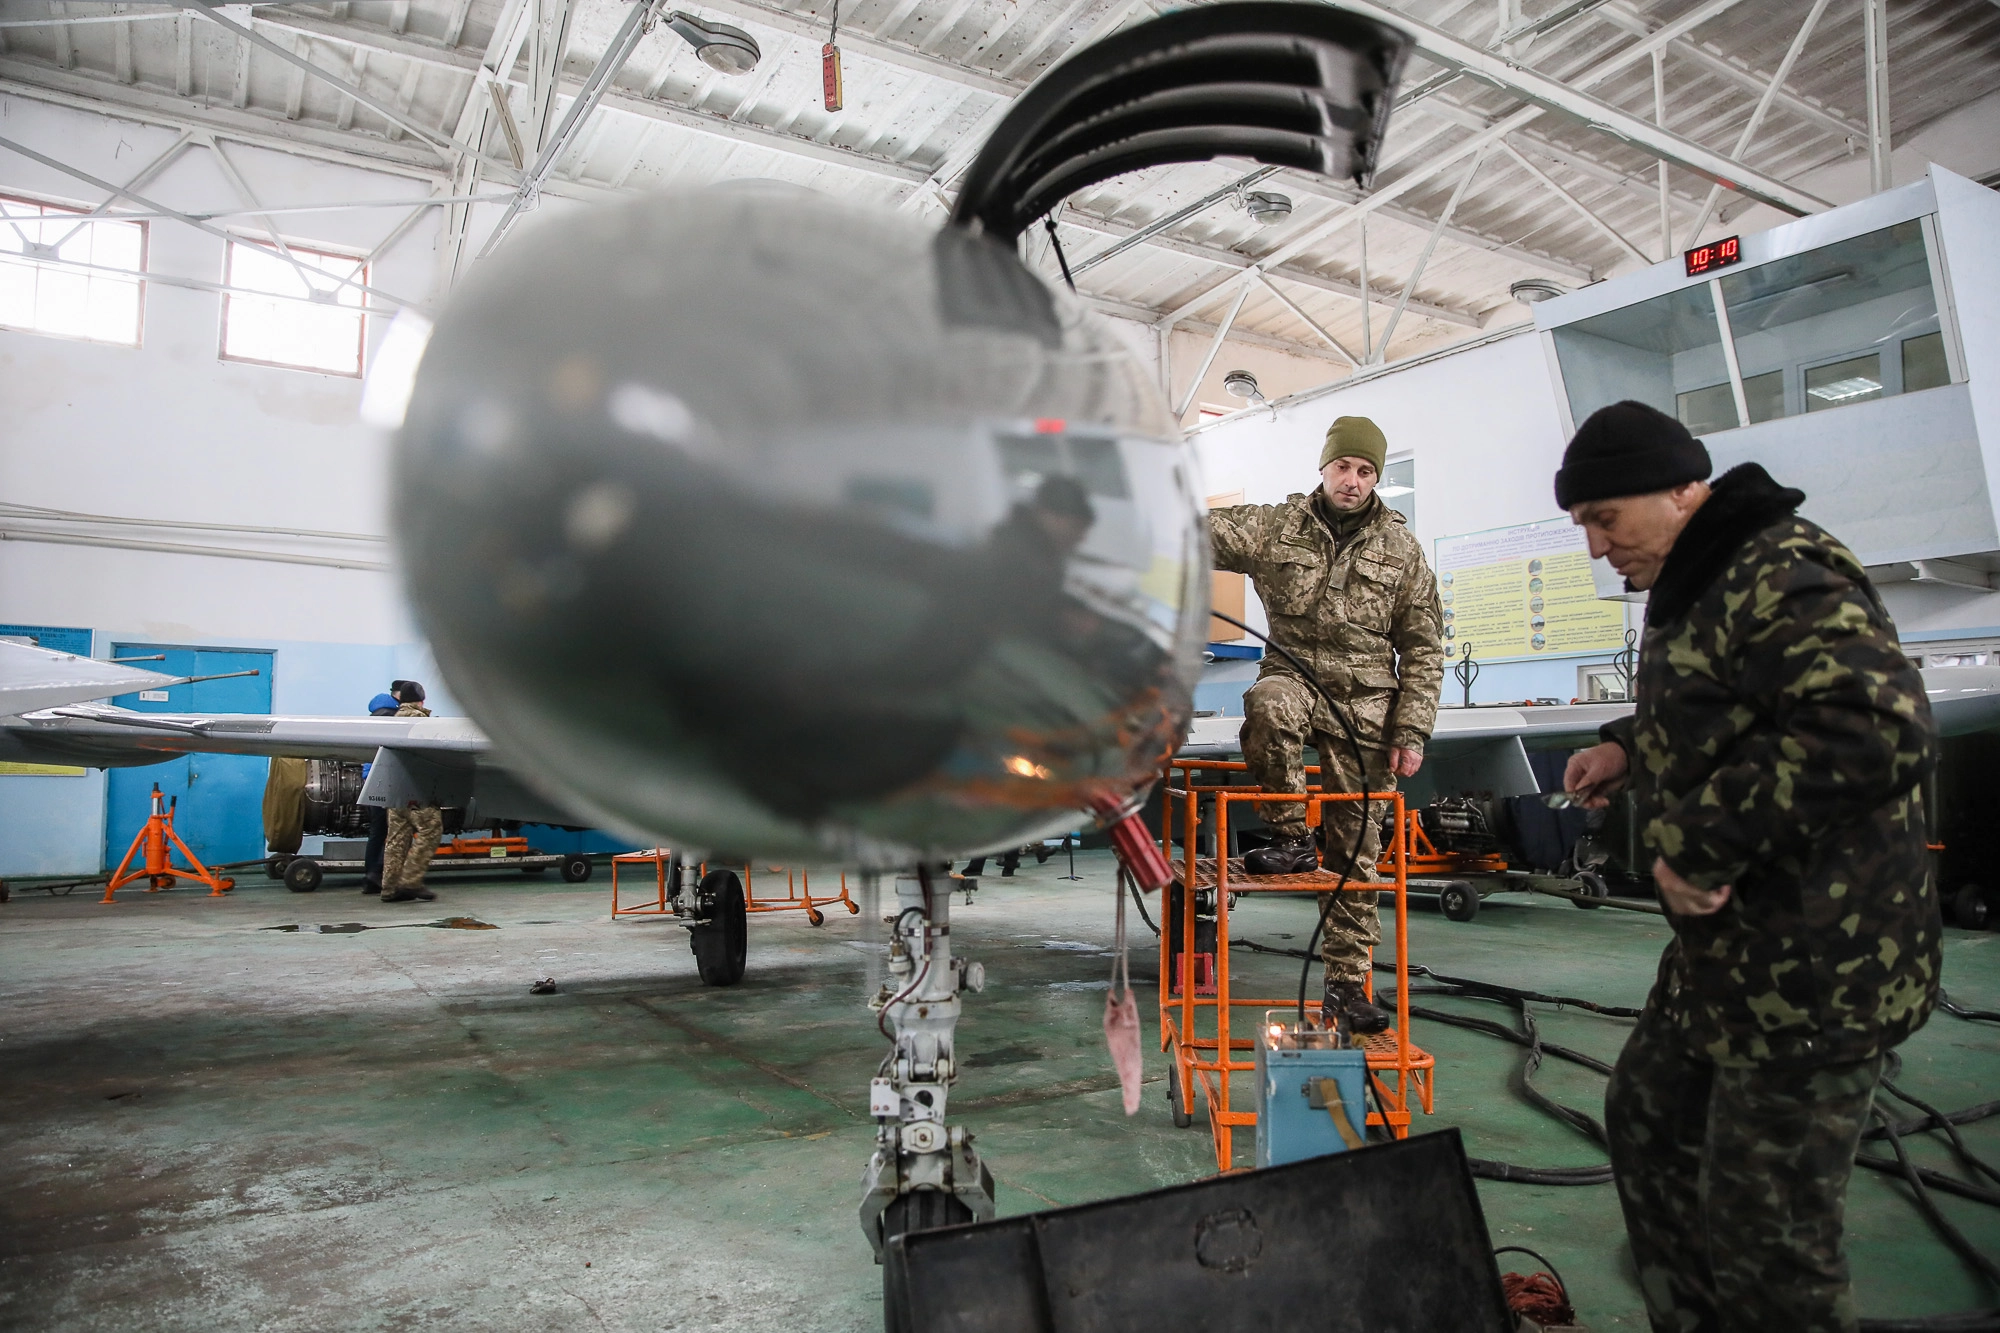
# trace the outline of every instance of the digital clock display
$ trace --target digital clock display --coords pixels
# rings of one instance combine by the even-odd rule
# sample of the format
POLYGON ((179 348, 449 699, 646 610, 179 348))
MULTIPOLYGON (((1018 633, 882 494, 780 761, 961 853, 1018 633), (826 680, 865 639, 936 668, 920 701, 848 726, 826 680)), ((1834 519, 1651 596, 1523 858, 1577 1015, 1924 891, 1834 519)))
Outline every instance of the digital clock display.
POLYGON ((1687 250, 1684 255, 1687 276, 1695 276, 1741 262, 1742 257, 1740 237, 1733 236, 1687 250))

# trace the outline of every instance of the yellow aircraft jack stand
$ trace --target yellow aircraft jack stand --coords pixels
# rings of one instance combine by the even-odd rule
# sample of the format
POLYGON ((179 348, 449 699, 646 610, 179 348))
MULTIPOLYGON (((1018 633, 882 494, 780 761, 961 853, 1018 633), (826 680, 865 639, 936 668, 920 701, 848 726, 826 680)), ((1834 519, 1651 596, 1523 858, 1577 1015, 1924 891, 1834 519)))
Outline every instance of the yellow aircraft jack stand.
POLYGON ((151 813, 107 885, 103 903, 111 903, 116 890, 123 885, 143 878, 151 880, 148 893, 170 888, 176 880, 188 880, 209 885, 213 896, 221 896, 234 888, 233 878, 219 877, 203 865, 178 836, 173 827, 174 810, 177 798, 162 807, 162 794, 156 782, 151 793, 151 813), (181 869, 172 864, 169 843, 180 851, 192 869, 181 869), (144 848, 143 866, 127 870, 144 848))

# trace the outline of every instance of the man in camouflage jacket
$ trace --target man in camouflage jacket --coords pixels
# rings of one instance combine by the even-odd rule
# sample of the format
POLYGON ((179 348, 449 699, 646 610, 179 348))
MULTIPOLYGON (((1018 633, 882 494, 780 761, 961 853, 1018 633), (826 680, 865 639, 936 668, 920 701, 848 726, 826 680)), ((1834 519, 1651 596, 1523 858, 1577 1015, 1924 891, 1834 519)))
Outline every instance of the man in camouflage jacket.
MULTIPOLYGON (((1241 742, 1252 780, 1269 791, 1305 792, 1304 745, 1316 748, 1324 789, 1382 793, 1417 771, 1435 719, 1442 674, 1441 622, 1437 584, 1404 518, 1374 494, 1386 453, 1386 438, 1366 417, 1341 417, 1329 429, 1321 457, 1322 486, 1309 496, 1295 493, 1282 505, 1246 505, 1210 511, 1210 534, 1216 568, 1249 575, 1267 614, 1273 649, 1265 654, 1259 678, 1246 695, 1241 742), (1351 737, 1320 695, 1278 648, 1290 651, 1341 706, 1351 737)), ((1381 940, 1374 890, 1321 894, 1327 1015, 1362 1033, 1383 1031, 1390 1015, 1368 1003, 1369 949, 1381 940)), ((1380 804, 1369 812, 1365 830, 1359 801, 1323 805, 1327 869, 1340 872, 1354 853, 1353 880, 1372 880, 1379 847, 1380 804)), ((1245 856, 1246 869, 1254 874, 1310 872, 1320 867, 1301 803, 1268 803, 1259 810, 1278 840, 1245 856)))
POLYGON ((1594 806, 1628 783, 1673 935, 1646 1006, 1610 1080, 1606 1108, 1614 1171, 1652 1326, 1661 1333, 1767 1330, 1850 1333, 1857 1327, 1841 1239, 1846 1184, 1886 1053, 1925 1022, 1939 990, 1941 920, 1927 865, 1921 785, 1934 763, 1935 732, 1920 676, 1902 655, 1891 620, 1854 554, 1795 510, 1805 497, 1746 463, 1707 486, 1708 453, 1675 419, 1631 401, 1600 410, 1576 434, 1557 479, 1557 498, 1634 588, 1651 589, 1632 717, 1603 729, 1604 743, 1572 757, 1564 786, 1594 806))

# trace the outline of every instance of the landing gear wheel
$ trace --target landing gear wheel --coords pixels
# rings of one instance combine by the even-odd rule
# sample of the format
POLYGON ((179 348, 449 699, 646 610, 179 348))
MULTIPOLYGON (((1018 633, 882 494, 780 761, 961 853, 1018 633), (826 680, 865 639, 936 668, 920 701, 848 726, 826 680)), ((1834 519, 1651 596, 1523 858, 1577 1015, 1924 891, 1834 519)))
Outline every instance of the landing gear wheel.
POLYGON ((577 854, 565 858, 561 867, 563 880, 572 883, 580 883, 590 879, 593 869, 593 863, 588 856, 577 854))
POLYGON ((275 881, 282 880, 290 858, 282 855, 273 855, 264 862, 264 872, 268 878, 275 881))
POLYGON ((1462 923, 1471 921, 1478 915, 1481 900, 1473 885, 1465 881, 1451 881, 1439 891, 1438 899, 1441 912, 1449 920, 1462 923))
POLYGON ((1982 930, 1987 928, 1992 916, 1991 906, 1981 886, 1968 884, 1959 889, 1951 898, 1950 909, 1953 922, 1960 927, 1969 930, 1982 930))
POLYGON ((884 1245, 883 1283, 885 1333, 922 1333, 911 1324, 903 1290, 902 1267, 888 1241, 899 1235, 971 1222, 973 1217, 970 1209, 955 1196, 936 1190, 916 1190, 898 1197, 885 1208, 880 1220, 884 1245))
POLYGON ((747 912, 741 882, 732 870, 713 870, 703 878, 698 890, 698 912, 701 922, 690 930, 690 943, 701 979, 705 985, 724 986, 736 984, 744 974, 747 942, 747 912))
POLYGON ((1181 1128, 1189 1127, 1192 1123, 1192 1113, 1184 1108, 1180 1090, 1177 1062, 1170 1061, 1167 1079, 1167 1094, 1174 1126, 1181 1128))
POLYGON ((283 872, 283 883, 293 893, 308 893, 316 891, 323 879, 323 873, 319 863, 309 858, 295 858, 287 864, 283 872))
POLYGON ((809 909, 806 914, 810 925, 816 927, 823 926, 825 918, 823 914, 816 909, 809 909))
POLYGON ((1611 895, 1608 884, 1601 875, 1594 871, 1585 870, 1578 873, 1573 879, 1578 892, 1590 894, 1590 900, 1570 899, 1577 908, 1596 910, 1601 904, 1600 900, 1606 899, 1611 895))

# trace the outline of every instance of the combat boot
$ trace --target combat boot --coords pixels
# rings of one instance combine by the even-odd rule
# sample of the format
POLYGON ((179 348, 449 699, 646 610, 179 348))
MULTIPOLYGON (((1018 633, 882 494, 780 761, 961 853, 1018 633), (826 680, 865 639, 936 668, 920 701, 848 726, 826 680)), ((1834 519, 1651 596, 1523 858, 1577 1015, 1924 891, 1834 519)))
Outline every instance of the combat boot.
POLYGON ((1386 1031, 1391 1026, 1392 1014, 1368 1001, 1364 987, 1361 983, 1327 981, 1322 1005, 1323 1023, 1330 1027, 1337 1027, 1351 1035, 1366 1036, 1386 1031))
POLYGON ((1270 875, 1310 873, 1319 869, 1319 856, 1317 844, 1309 833, 1294 837, 1281 837, 1271 844, 1246 853, 1243 859, 1246 872, 1253 875, 1270 875))

